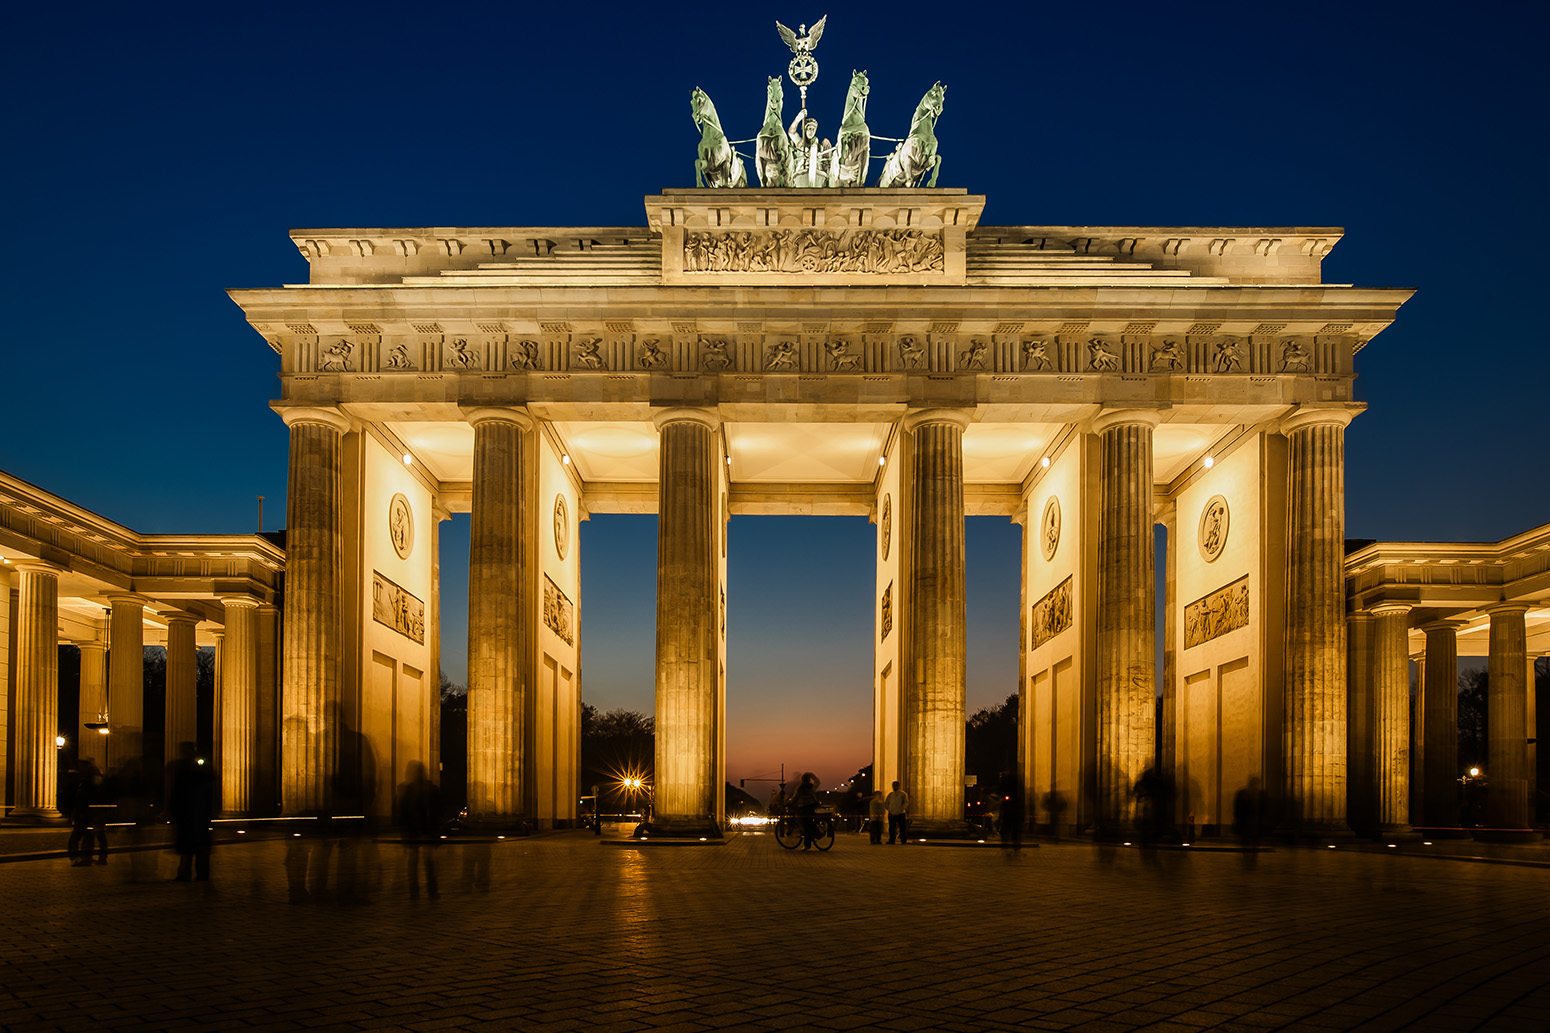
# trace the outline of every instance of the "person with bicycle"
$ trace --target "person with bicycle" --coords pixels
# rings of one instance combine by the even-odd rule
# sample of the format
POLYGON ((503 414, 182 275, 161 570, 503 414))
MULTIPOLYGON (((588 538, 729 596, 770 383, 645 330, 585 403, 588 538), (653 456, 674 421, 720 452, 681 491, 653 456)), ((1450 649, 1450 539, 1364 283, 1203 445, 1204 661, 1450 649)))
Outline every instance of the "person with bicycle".
POLYGON ((791 800, 791 808, 800 823, 802 834, 802 850, 812 850, 817 835, 815 814, 818 806, 816 787, 817 780, 815 774, 808 772, 803 774, 801 783, 791 800))

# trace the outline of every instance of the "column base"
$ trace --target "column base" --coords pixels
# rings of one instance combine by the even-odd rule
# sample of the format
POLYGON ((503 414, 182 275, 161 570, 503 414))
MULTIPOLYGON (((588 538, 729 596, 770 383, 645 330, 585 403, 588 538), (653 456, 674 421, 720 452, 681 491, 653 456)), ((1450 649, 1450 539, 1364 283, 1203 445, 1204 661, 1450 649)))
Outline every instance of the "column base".
POLYGON ((7 821, 14 824, 46 826, 67 825, 68 821, 61 812, 53 808, 22 808, 18 807, 11 810, 7 816, 7 821))
POLYGON ((720 826, 710 818, 685 817, 681 818, 657 818, 641 823, 636 829, 634 836, 641 839, 654 838, 660 839, 721 841, 724 837, 720 826))

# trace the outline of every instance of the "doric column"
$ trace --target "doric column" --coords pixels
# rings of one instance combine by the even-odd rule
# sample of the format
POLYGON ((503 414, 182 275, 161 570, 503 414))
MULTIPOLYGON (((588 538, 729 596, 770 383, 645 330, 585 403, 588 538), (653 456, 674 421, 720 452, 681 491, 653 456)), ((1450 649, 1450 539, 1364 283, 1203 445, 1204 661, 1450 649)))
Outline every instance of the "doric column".
POLYGON ((219 709, 215 718, 218 731, 222 812, 228 816, 243 816, 252 812, 257 716, 256 680, 257 667, 256 648, 258 601, 249 597, 228 597, 223 599, 225 632, 221 646, 219 709))
MULTIPOLYGON (((1163 665, 1161 723, 1157 730, 1156 758, 1159 769, 1169 778, 1176 778, 1177 749, 1176 742, 1178 693, 1177 688, 1177 655, 1176 632, 1178 532, 1176 503, 1169 501, 1157 518, 1163 524, 1166 533, 1163 665)), ((1167 815, 1167 821, 1177 820, 1177 815, 1167 815)))
POLYGON ((1153 518, 1153 433, 1160 417, 1152 410, 1108 410, 1095 419, 1091 430, 1099 437, 1100 465, 1098 540, 1096 685, 1097 689, 1097 821, 1105 827, 1124 821, 1129 808, 1129 788, 1154 761, 1155 691, 1155 572, 1153 518))
POLYGON ((195 642, 197 615, 180 612, 166 614, 167 620, 164 743, 164 754, 169 759, 177 757, 180 742, 198 742, 197 702, 197 648, 195 642))
POLYGON ((255 741, 255 759, 250 790, 250 805, 253 813, 267 816, 274 813, 278 804, 278 766, 280 750, 279 679, 276 664, 279 641, 279 613, 276 607, 262 603, 256 610, 255 741))
POLYGON ((1457 703, 1458 685, 1456 632, 1461 622, 1444 620, 1423 625, 1426 641, 1422 694, 1424 748, 1421 825, 1425 827, 1455 827, 1459 825, 1457 751, 1457 703))
POLYGON ((1347 615, 1348 677, 1347 708, 1347 813, 1350 826, 1365 835, 1376 831, 1378 806, 1375 758, 1375 727, 1376 721, 1374 636, 1376 620, 1371 611, 1358 611, 1347 615))
POLYGON ((1524 679, 1527 671, 1525 604, 1504 604, 1489 609, 1489 688, 1487 741, 1488 749, 1486 774, 1488 779, 1487 825, 1497 829, 1528 829, 1533 816, 1529 793, 1529 784, 1527 705, 1529 688, 1524 679))
POLYGON ((719 465, 722 456, 718 416, 712 411, 680 408, 659 412, 653 417, 660 434, 658 576, 656 632, 656 721, 654 826, 713 827, 716 813, 717 771, 719 650, 717 562, 719 465))
POLYGON ((81 660, 78 735, 78 756, 91 759, 100 771, 106 772, 108 765, 107 736, 94 729, 85 728, 86 724, 108 725, 107 646, 101 639, 79 644, 81 660))
POLYGON ((280 413, 290 430, 286 539, 287 559, 282 652, 282 806, 287 815, 325 811, 330 805, 342 706, 343 579, 340 510, 343 435, 351 428, 348 420, 335 410, 318 408, 288 408, 280 413))
POLYGON ((1424 689, 1426 656, 1423 650, 1412 654, 1410 659, 1414 667, 1415 691, 1411 698, 1410 761, 1410 791, 1409 795, 1411 824, 1421 824, 1419 820, 1425 813, 1424 791, 1425 783, 1425 700, 1424 689))
POLYGON ((42 819, 59 817, 56 796, 59 751, 55 741, 58 731, 58 587, 59 569, 47 564, 23 562, 18 564, 19 582, 16 621, 16 681, 14 742, 14 817, 42 819))
POLYGON ((970 416, 959 409, 926 409, 907 414, 902 426, 912 439, 906 476, 911 479, 906 510, 909 588, 907 592, 913 671, 905 670, 902 676, 905 765, 914 823, 924 830, 935 826, 960 826, 963 820, 966 607, 962 437, 970 416))
POLYGON ((110 771, 120 771, 127 765, 139 768, 144 762, 143 707, 144 685, 144 598, 132 595, 109 596, 111 608, 109 650, 109 717, 108 758, 110 771))
POLYGON ((524 533, 532 500, 525 497, 524 432, 534 427, 532 419, 523 411, 508 409, 477 409, 466 417, 475 430, 469 573, 468 710, 468 808, 473 819, 497 824, 517 820, 524 814, 525 715, 531 690, 528 643, 533 637, 532 616, 524 611, 525 587, 531 562, 524 533))
POLYGON ((1376 786, 1377 820, 1380 830, 1390 832, 1408 829, 1410 822, 1410 677, 1408 647, 1408 604, 1382 604, 1374 606, 1373 661, 1373 776, 1376 786))
POLYGON ((1288 561, 1286 590, 1285 801, 1289 820, 1306 829, 1343 827, 1346 823, 1347 673, 1344 568, 1344 429, 1351 417, 1347 410, 1303 410, 1283 420, 1280 430, 1289 441, 1288 561))

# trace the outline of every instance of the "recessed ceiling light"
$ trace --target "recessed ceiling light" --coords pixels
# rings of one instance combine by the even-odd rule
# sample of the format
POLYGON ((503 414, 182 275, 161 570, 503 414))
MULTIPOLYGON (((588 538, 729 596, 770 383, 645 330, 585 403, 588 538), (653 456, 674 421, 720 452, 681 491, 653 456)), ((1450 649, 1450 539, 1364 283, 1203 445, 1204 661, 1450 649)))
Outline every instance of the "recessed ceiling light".
POLYGON ((1207 455, 1203 461, 1203 466, 1207 469, 1214 467, 1214 457, 1207 455))

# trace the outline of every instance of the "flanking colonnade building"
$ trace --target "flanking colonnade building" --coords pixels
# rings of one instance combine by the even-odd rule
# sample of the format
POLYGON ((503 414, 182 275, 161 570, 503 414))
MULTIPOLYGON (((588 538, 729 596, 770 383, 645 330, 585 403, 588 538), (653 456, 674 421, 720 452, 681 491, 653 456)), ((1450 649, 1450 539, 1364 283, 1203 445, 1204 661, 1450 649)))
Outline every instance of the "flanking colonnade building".
POLYGON ((1022 524, 1022 758, 1029 803, 1065 798, 1067 824, 1124 819, 1131 785, 1156 758, 1178 772, 1197 822, 1218 821, 1236 789, 1258 776, 1304 827, 1343 827, 1347 818, 1348 740, 1343 437, 1355 415, 1353 355, 1390 324, 1410 292, 1322 283, 1319 264, 1341 234, 1332 228, 981 227, 984 198, 953 189, 671 190, 648 198, 641 228, 308 229, 291 235, 311 265, 308 284, 231 293, 283 364, 277 411, 291 428, 288 574, 284 616, 281 796, 290 813, 326 807, 339 730, 368 733, 384 776, 434 752, 424 715, 435 689, 436 526, 452 512, 470 511, 469 809, 476 820, 565 824, 576 816, 580 613, 576 522, 596 512, 659 514, 655 806, 660 825, 695 832, 721 820, 727 608, 746 587, 727 584, 725 524, 732 513, 865 514, 877 525, 873 758, 876 784, 902 780, 926 826, 958 822, 964 802, 964 516, 998 514, 1022 524), (1155 575, 1167 569, 1160 721, 1155 575), (1154 524, 1168 528, 1166 556, 1154 555, 1154 524))

